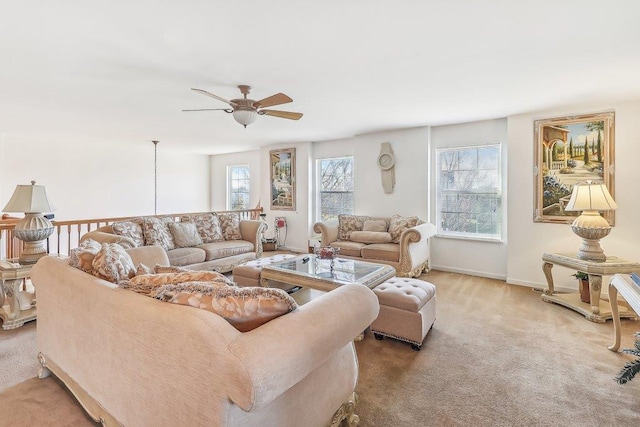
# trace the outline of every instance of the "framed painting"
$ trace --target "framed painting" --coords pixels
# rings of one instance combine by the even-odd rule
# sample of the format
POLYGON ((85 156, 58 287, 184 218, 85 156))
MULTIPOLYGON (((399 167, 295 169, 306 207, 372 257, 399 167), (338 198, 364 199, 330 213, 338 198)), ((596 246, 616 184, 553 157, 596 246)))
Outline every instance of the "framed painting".
POLYGON ((289 149, 273 150, 269 152, 270 166, 271 199, 270 208, 273 210, 295 210, 295 147, 289 149))
MULTIPOLYGON (((534 222, 571 223, 581 212, 565 211, 564 208, 569 200, 575 184, 590 181, 596 183, 604 182, 614 199, 614 112, 601 113, 539 120, 534 121, 534 155, 535 159, 534 174, 534 222)), ((603 212, 603 216, 613 227, 614 223, 614 211, 603 212)))

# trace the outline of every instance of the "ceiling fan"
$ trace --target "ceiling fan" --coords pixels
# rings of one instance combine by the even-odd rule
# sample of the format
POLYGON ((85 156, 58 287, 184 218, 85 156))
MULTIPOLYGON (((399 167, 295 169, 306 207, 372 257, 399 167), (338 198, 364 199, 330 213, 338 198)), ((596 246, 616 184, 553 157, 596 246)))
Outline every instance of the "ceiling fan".
POLYGON ((278 93, 258 101, 246 98, 252 88, 247 85, 239 85, 238 87, 243 95, 243 98, 228 100, 201 89, 192 88, 192 90, 223 102, 229 104, 232 108, 181 110, 184 111, 203 111, 220 110, 233 114, 234 119, 239 123, 245 127, 255 121, 258 115, 266 115, 294 120, 299 120, 303 115, 302 113, 265 109, 263 108, 288 103, 293 101, 290 97, 282 93, 278 93))

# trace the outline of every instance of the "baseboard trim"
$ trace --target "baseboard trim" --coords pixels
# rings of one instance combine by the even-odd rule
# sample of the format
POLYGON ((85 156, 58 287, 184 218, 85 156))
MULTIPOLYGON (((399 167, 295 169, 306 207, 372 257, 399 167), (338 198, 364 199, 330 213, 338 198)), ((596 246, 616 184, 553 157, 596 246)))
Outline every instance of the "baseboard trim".
POLYGON ((436 265, 431 265, 432 269, 435 270, 462 274, 493 279, 505 281, 507 276, 503 275, 495 274, 484 272, 466 269, 454 268, 444 266, 436 265))

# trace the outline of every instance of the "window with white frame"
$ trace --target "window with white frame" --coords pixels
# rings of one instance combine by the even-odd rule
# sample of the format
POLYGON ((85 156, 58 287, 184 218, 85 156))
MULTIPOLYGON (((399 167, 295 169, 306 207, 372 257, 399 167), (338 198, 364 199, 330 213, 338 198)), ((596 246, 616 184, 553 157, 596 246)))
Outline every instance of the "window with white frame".
POLYGON ((233 166, 228 166, 227 193, 227 210, 237 210, 250 209, 250 173, 248 165, 235 165, 233 166))
POLYGON ((440 149, 436 149, 437 165, 437 173, 436 182, 437 188, 436 207, 438 236, 501 240, 501 144, 489 144, 476 146, 440 149))
POLYGON ((354 181, 353 176, 353 157, 342 157, 338 158, 317 159, 316 163, 318 195, 317 210, 317 220, 323 222, 337 220, 338 214, 353 214, 353 208, 354 181))

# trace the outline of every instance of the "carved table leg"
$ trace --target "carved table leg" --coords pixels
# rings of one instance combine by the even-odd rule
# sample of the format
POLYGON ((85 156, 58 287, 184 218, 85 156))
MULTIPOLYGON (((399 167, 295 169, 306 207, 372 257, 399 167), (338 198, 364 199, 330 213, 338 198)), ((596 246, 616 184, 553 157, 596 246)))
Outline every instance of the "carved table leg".
POLYGON ((20 314, 20 305, 18 301, 17 297, 22 279, 16 279, 14 280, 9 280, 5 281, 4 286, 7 298, 8 296, 10 310, 8 314, 8 320, 14 320, 18 318, 20 314))
POLYGON ((543 271, 545 275, 547 281, 548 287, 544 292, 546 295, 552 295, 554 292, 554 285, 552 276, 551 272, 553 265, 553 264, 546 262, 543 265, 543 271))
MULTIPOLYGON (((589 277, 590 297, 592 313, 595 314, 600 314, 599 304, 602 281, 602 276, 598 275, 591 275, 590 273, 589 277)), ((612 307, 615 303, 615 301, 611 301, 612 307)))
POLYGON ((46 360, 43 354, 39 352, 38 356, 38 360, 41 366, 38 370, 38 372, 37 376, 39 379, 43 379, 50 376, 51 375, 51 371, 46 367, 46 360))
POLYGON ((614 344, 607 348, 612 351, 617 352, 620 346, 620 341, 621 335, 620 326, 621 328, 617 299, 618 292, 614 285, 609 284, 609 299, 611 307, 613 324, 614 328, 614 344))

